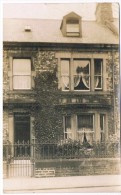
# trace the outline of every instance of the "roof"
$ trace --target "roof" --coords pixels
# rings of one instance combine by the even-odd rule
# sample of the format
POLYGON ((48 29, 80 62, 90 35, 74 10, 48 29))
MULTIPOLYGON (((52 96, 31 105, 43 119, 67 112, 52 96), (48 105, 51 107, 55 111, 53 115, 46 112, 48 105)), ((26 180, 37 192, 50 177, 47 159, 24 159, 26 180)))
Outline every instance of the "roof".
POLYGON ((61 32, 60 27, 62 21, 60 20, 55 20, 51 19, 46 20, 42 19, 4 19, 3 24, 3 41, 8 42, 28 42, 33 43, 31 42, 46 43, 70 43, 97 44, 119 44, 119 37, 115 35, 112 31, 105 26, 97 23, 96 21, 82 21, 82 37, 64 37, 61 32), (24 29, 28 24, 31 28, 31 32, 25 32, 24 29))
POLYGON ((76 18, 81 18, 81 16, 80 16, 74 12, 71 12, 69 13, 62 18, 65 18, 69 17, 76 18))

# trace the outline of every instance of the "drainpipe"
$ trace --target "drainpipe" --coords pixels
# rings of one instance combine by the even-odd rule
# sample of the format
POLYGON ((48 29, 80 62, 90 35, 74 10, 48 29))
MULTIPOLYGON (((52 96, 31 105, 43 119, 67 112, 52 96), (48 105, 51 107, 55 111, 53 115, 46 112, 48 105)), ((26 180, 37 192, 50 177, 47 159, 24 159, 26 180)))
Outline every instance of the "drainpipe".
POLYGON ((112 64, 113 78, 113 101, 114 109, 113 107, 114 113, 113 117, 114 119, 114 133, 116 133, 116 129, 115 120, 115 91, 114 86, 115 88, 114 83, 115 78, 113 77, 115 77, 114 70, 114 56, 113 47, 112 49, 112 53, 111 51, 112 55, 112 64))

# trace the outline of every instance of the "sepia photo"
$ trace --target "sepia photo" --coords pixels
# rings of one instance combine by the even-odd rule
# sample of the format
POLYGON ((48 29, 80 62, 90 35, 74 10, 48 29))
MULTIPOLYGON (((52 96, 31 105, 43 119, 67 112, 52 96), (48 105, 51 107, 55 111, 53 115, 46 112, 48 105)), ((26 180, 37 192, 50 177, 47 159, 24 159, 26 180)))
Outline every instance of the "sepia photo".
POLYGON ((78 193, 111 192, 121 192, 121 175, 120 152, 120 62, 119 51, 120 47, 119 40, 120 36, 119 31, 119 3, 113 2, 102 2, 58 3, 30 2, 22 3, 3 3, 3 152, 3 193, 26 193, 61 192, 78 193))

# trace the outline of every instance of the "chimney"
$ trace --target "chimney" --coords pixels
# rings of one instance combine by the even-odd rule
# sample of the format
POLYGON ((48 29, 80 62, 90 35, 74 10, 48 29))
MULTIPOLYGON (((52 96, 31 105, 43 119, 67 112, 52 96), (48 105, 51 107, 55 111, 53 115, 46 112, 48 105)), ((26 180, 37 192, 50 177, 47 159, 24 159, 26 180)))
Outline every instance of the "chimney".
POLYGON ((112 7, 112 3, 98 3, 96 9, 95 16, 96 14, 96 21, 99 23, 106 24, 108 22, 113 22, 113 16, 112 7))

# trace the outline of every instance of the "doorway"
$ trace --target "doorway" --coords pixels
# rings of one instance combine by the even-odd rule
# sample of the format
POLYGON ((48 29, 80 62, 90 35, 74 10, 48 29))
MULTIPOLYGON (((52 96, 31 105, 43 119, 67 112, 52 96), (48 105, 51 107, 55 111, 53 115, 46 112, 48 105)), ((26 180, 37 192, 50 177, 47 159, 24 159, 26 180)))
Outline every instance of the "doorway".
POLYGON ((15 147, 14 152, 14 156, 18 157, 23 156, 25 157, 30 155, 30 118, 29 114, 22 114, 18 113, 14 115, 14 145, 15 147))

